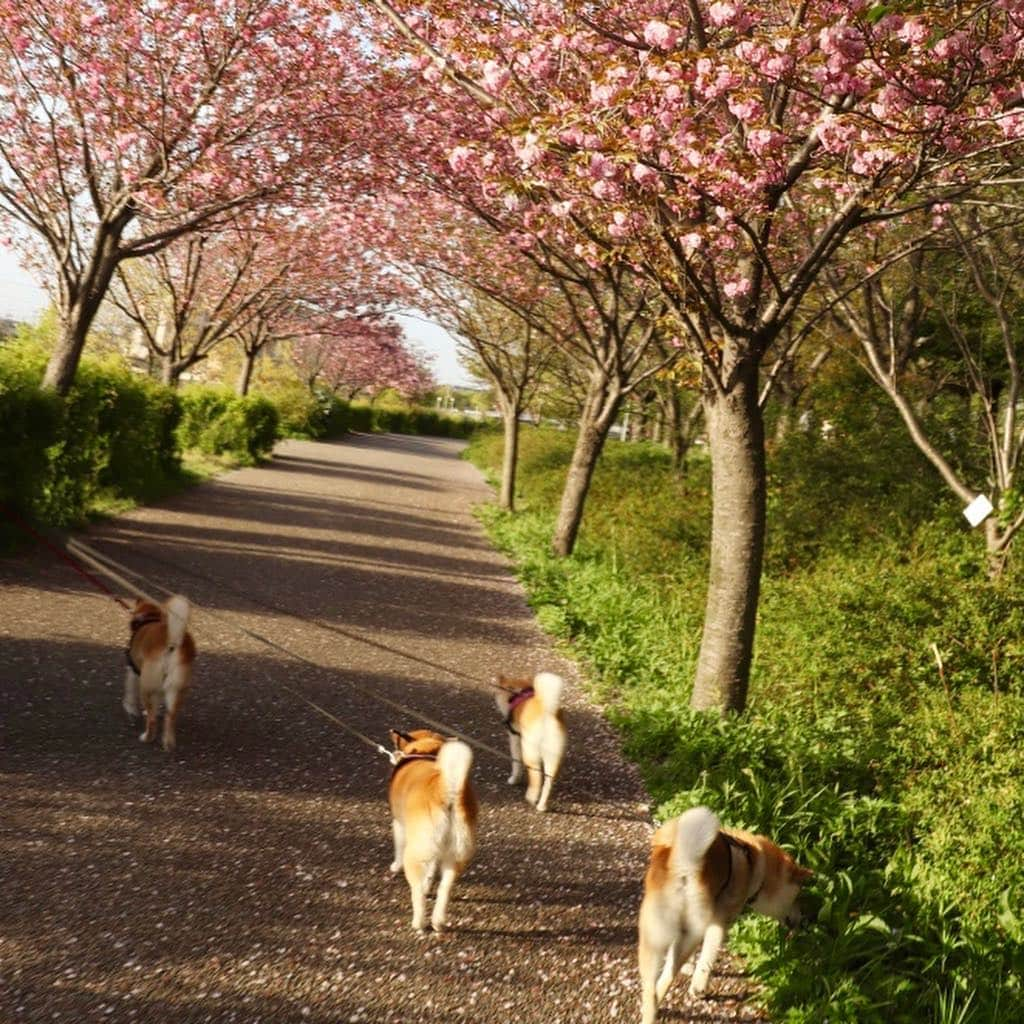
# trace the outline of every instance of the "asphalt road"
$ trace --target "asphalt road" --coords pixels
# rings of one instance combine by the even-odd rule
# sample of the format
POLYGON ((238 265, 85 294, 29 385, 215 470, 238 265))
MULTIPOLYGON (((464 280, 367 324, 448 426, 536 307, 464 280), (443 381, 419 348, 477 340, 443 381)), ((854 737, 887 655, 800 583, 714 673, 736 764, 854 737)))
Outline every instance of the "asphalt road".
MULTIPOLYGON (((358 435, 339 443, 286 442, 268 465, 229 474, 177 497, 91 528, 82 539, 157 585, 190 597, 199 656, 173 756, 140 743, 120 707, 128 616, 117 604, 41 547, 0 561, 0 1023, 12 1022, 449 1022, 579 1024, 637 1019, 635 922, 651 830, 642 786, 609 728, 578 691, 576 667, 552 652, 504 558, 490 547, 470 512, 491 493, 454 440, 358 435), (432 717, 502 752, 508 745, 487 684, 497 672, 529 675, 545 667, 568 678, 569 751, 547 815, 537 815, 506 782, 507 761, 478 749, 473 771, 482 806, 477 857, 453 893, 448 934, 419 938, 411 931, 408 888, 386 872, 391 857, 385 760, 298 696, 376 740, 432 717), (398 712, 374 694, 411 709, 398 712)), ((709 999, 692 1002, 681 985, 668 999, 665 1020, 717 1022, 757 1016, 739 997, 747 982, 725 963, 709 999)))

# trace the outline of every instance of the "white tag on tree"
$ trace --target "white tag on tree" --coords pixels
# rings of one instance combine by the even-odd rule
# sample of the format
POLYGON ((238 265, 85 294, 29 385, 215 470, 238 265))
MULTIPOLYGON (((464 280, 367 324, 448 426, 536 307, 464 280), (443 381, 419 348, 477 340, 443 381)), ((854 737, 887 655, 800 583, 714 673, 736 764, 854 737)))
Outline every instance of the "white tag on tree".
POLYGON ((993 507, 989 499, 984 494, 979 494, 975 499, 966 506, 963 513, 972 527, 976 527, 982 523, 989 515, 993 511, 993 507))

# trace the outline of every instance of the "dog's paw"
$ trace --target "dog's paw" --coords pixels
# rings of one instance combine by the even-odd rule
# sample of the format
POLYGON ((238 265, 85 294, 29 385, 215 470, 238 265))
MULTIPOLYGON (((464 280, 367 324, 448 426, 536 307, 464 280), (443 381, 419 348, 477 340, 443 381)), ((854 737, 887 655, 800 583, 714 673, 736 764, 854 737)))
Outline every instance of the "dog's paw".
POLYGON ((707 995, 709 978, 706 974, 700 973, 695 973, 691 982, 690 989, 690 994, 695 998, 702 999, 707 995))
POLYGON ((401 872, 402 868, 401 863, 397 861, 393 861, 389 866, 388 871, 391 876, 397 876, 401 872))

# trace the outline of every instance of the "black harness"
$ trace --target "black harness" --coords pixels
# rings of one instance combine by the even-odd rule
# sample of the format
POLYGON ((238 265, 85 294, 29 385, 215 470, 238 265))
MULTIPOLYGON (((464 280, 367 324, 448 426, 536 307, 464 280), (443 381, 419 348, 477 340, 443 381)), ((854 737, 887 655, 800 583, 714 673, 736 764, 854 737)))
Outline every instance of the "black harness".
MULTIPOLYGON (((740 850, 746 858, 749 872, 752 878, 754 869, 753 862, 753 852, 748 844, 724 832, 719 832, 720 836, 727 843, 728 857, 728 870, 726 878, 717 895, 716 899, 721 897, 731 882, 733 874, 732 861, 732 852, 734 848, 740 850)), ((746 905, 751 905, 759 895, 764 883, 762 878, 762 883, 758 888, 746 901, 746 905)))
POLYGON ((403 753, 398 761, 393 765, 389 781, 393 781, 399 770, 407 764, 417 760, 424 761, 422 760, 436 761, 438 754, 417 753, 405 754, 403 753))
POLYGON ((519 736, 520 734, 513 724, 513 714, 516 708, 530 699, 535 696, 535 692, 533 686, 528 686, 514 693, 510 699, 507 713, 505 719, 505 725, 508 731, 513 735, 519 736))
POLYGON ((130 621, 130 640, 125 652, 127 663, 137 677, 141 675, 141 670, 132 657, 131 644, 137 632, 144 626, 162 621, 162 614, 158 611, 150 611, 134 615, 130 621))

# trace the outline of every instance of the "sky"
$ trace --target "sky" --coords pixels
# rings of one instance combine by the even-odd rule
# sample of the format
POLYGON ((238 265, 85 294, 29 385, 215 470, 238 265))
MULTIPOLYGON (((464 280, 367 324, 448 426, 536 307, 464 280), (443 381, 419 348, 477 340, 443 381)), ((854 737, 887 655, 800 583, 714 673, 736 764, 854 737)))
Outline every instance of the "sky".
MULTIPOLYGON (((458 361, 456 341, 443 328, 419 316, 403 315, 397 317, 411 343, 433 358, 433 370, 438 383, 461 387, 473 385, 472 380, 458 361)), ((21 269, 10 251, 0 247, 0 318, 32 321, 47 305, 47 296, 30 275, 21 269)))

